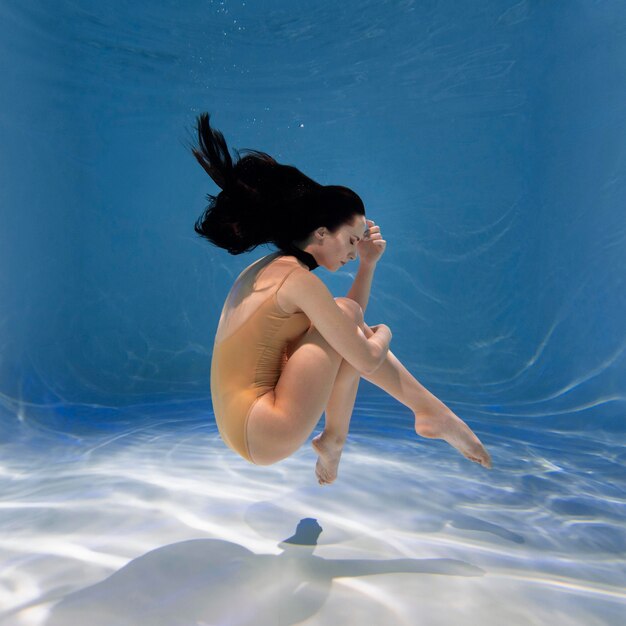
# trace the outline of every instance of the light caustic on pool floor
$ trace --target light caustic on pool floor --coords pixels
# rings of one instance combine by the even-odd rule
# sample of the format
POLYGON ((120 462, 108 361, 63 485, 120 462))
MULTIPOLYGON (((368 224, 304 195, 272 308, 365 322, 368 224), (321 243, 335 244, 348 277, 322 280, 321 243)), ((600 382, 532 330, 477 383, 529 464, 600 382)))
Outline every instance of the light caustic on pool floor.
POLYGON ((38 432, 30 448, 27 440, 5 445, 0 469, 2 566, 0 597, 2 623, 21 625, 78 623, 88 614, 103 621, 138 624, 149 615, 151 624, 198 623, 229 617, 235 623, 327 623, 329 619, 352 623, 412 624, 417 610, 422 624, 450 623, 471 611, 484 624, 543 624, 558 617, 561 624, 610 624, 624 609, 625 505, 618 477, 619 460, 606 442, 597 442, 596 451, 587 436, 577 452, 574 434, 568 446, 551 448, 548 434, 540 447, 506 437, 490 437, 495 470, 488 471, 464 459, 445 444, 407 436, 402 440, 352 433, 342 459, 337 483, 322 488, 314 476, 315 455, 308 445, 283 463, 266 467, 252 466, 229 451, 205 420, 174 423, 163 420, 104 435, 86 435, 80 440, 38 432), (616 478, 610 485, 594 478, 602 475, 616 478))

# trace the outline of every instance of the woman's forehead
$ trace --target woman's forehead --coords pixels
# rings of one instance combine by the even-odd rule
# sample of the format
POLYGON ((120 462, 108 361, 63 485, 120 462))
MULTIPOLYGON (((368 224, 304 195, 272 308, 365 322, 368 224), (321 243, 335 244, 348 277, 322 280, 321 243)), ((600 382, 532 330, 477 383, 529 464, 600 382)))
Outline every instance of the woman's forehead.
POLYGON ((366 221, 364 216, 359 215, 350 223, 342 225, 341 230, 350 234, 353 234, 359 237, 363 237, 367 230, 368 229, 366 221))
POLYGON ((364 216, 359 216, 355 222, 356 226, 355 226, 357 234, 361 237, 368 229, 366 220, 364 216))

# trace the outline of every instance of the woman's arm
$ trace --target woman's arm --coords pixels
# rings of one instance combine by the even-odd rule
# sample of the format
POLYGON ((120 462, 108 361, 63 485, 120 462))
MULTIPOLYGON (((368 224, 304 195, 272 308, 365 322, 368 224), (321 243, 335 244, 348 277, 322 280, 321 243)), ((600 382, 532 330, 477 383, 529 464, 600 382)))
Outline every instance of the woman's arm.
POLYGON ((382 237, 382 233, 380 227, 373 220, 366 218, 367 229, 363 239, 358 242, 359 268, 352 286, 346 297, 359 303, 364 313, 368 303, 375 266, 385 250, 386 246, 386 242, 382 237))
POLYGON ((353 300, 359 304, 364 312, 368 303, 371 287, 375 266, 375 264, 365 263, 360 260, 359 268, 353 283, 347 295, 349 299, 353 300))
POLYGON ((372 374, 381 364, 386 357, 392 336, 389 328, 383 324, 371 328, 375 332, 368 339, 358 325, 344 313, 322 281, 310 271, 299 268, 289 274, 281 287, 291 304, 298 307, 309 319, 312 324, 333 349, 337 352, 358 371, 366 375, 372 374), (289 299, 289 294, 293 294, 293 300, 289 299))

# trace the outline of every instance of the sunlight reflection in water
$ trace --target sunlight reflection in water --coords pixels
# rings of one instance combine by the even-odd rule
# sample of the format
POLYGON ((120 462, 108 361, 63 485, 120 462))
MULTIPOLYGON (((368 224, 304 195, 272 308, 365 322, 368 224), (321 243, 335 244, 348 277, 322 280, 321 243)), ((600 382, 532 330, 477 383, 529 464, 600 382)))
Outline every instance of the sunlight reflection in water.
MULTIPOLYGON (((86 433, 74 440, 30 424, 31 433, 4 445, 0 468, 2 523, 0 546, 4 563, 0 599, 5 624, 43 624, 49 611, 52 624, 70 600, 53 609, 56 600, 80 597, 90 611, 98 610, 88 589, 115 573, 106 584, 120 596, 114 582, 125 575, 127 563, 139 569, 149 552, 158 564, 186 561, 181 546, 190 539, 220 540, 201 544, 204 550, 229 547, 258 555, 281 555, 280 541, 292 535, 301 520, 313 517, 322 529, 313 553, 309 549, 308 560, 271 569, 279 589, 281 576, 303 576, 299 587, 282 595, 299 602, 285 605, 286 617, 315 597, 307 623, 320 624, 345 614, 340 602, 359 600, 359 609, 343 615, 346 625, 374 615, 387 623, 409 624, 415 611, 427 605, 446 622, 461 618, 465 610, 476 610, 484 623, 539 623, 561 612, 573 623, 593 624, 599 615, 610 616, 626 603, 623 589, 626 503, 616 492, 623 484, 604 485, 595 481, 589 469, 610 471, 619 452, 609 442, 584 439, 584 445, 563 446, 562 434, 546 432, 540 445, 523 441, 523 431, 517 442, 504 435, 490 437, 495 469, 490 472, 464 459, 441 441, 418 440, 401 415, 395 416, 405 434, 401 440, 367 433, 379 429, 364 401, 355 414, 355 427, 344 452, 337 483, 320 488, 313 473, 315 456, 308 445, 288 460, 270 467, 254 467, 228 450, 207 418, 179 420, 147 419, 108 433, 86 433), (327 564, 329 560, 378 560, 385 563, 410 560, 413 569, 341 576, 305 582, 314 556, 327 564), (445 583, 422 565, 433 558, 446 573, 445 583), (575 598, 577 614, 568 609, 575 598)), ((237 583, 228 590, 214 585, 212 594, 226 594, 237 607, 237 583)), ((257 605, 254 614, 257 623, 276 618, 257 605)), ((211 565, 228 569, 228 551, 211 565)), ((254 585, 272 585, 260 568, 254 585)), ((124 580, 124 590, 132 589, 138 579, 124 580)), ((185 613, 172 599, 178 615, 185 613)))

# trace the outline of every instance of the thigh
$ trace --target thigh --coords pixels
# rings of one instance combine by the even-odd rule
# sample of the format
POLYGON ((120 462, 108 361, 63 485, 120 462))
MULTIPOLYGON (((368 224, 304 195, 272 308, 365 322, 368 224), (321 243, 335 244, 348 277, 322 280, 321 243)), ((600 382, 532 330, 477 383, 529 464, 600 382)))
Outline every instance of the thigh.
MULTIPOLYGON (((274 389, 260 398, 251 410, 247 426, 248 445, 254 462, 258 464, 267 464, 275 462, 290 455, 302 445, 310 435, 321 417, 330 397, 342 358, 326 341, 312 324, 307 331, 292 348, 288 360, 274 389)), ((359 325, 363 325, 363 314, 359 304, 347 298, 334 298, 341 310, 359 325)))

